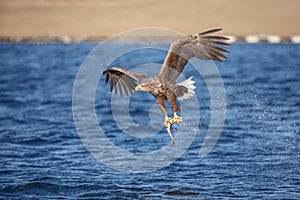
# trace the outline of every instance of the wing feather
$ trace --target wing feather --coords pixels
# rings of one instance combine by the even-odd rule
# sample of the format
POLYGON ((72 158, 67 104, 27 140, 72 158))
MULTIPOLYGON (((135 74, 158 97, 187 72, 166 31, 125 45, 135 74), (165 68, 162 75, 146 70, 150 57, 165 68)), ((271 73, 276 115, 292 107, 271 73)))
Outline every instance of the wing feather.
POLYGON ((228 59, 224 54, 229 54, 230 52, 218 46, 232 46, 224 41, 225 40, 229 40, 229 38, 222 36, 208 35, 219 31, 223 29, 218 28, 199 33, 200 34, 189 35, 178 40, 173 42, 166 57, 161 70, 157 76, 163 79, 175 82, 178 77, 183 70, 190 58, 196 57, 200 59, 207 60, 214 60, 222 63, 222 59, 228 59))
POLYGON ((231 46, 232 45, 224 42, 218 41, 210 41, 213 43, 217 45, 227 46, 231 46))
POLYGON ((123 91, 125 92, 128 97, 129 93, 132 94, 138 82, 140 82, 146 78, 146 76, 142 74, 128 70, 117 67, 106 69, 103 73, 104 76, 106 73, 106 83, 110 82, 110 91, 111 93, 114 89, 115 96, 119 92, 122 98, 123 95, 123 91))
POLYGON ((218 51, 214 48, 209 47, 207 48, 209 52, 210 53, 220 58, 220 57, 226 59, 227 59, 227 57, 218 51))
MULTIPOLYGON (((119 92, 122 98, 123 95, 122 88, 120 81, 121 83, 121 78, 118 82, 117 80, 117 86, 119 90, 119 92)), ((115 95, 116 93, 117 89, 116 91, 115 89, 115 95)))
POLYGON ((228 54, 230 54, 230 52, 224 49, 217 46, 214 46, 215 49, 221 52, 228 54))
POLYGON ((201 37, 207 39, 220 40, 229 40, 229 38, 221 36, 203 36, 205 37, 201 37))
POLYGON ((110 76, 110 92, 112 92, 114 87, 114 81, 110 76))
POLYGON ((221 28, 217 28, 215 29, 210 30, 200 33, 198 34, 200 35, 204 35, 213 33, 223 30, 221 28))
POLYGON ((120 82, 127 96, 129 95, 128 91, 127 86, 123 79, 120 79, 120 82))
POLYGON ((219 61, 217 62, 222 62, 222 60, 217 56, 211 53, 209 53, 210 57, 214 60, 219 61))

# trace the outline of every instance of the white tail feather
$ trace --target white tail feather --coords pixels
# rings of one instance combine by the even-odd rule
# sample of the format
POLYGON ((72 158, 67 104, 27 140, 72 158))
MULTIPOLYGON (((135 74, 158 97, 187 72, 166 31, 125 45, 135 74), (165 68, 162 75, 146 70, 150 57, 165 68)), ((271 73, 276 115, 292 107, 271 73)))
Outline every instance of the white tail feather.
POLYGON ((192 97, 195 93, 196 86, 194 86, 195 81, 192 80, 193 76, 189 78, 188 79, 177 84, 178 85, 180 85, 185 87, 189 90, 182 96, 177 98, 180 100, 188 99, 188 98, 192 97))

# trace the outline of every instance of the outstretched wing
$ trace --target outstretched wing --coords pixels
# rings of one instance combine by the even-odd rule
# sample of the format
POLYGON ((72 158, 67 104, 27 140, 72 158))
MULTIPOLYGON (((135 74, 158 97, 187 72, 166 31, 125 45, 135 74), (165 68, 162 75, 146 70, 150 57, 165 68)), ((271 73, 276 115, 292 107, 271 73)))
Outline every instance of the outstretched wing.
POLYGON ((110 89, 111 93, 114 89, 115 94, 120 93, 121 97, 123 96, 123 92, 121 91, 125 91, 126 95, 132 94, 135 89, 136 85, 137 87, 137 82, 141 82, 142 80, 146 78, 146 76, 142 74, 128 70, 117 67, 113 67, 113 68, 108 69, 103 72, 103 75, 106 74, 106 83, 110 82, 110 89))
POLYGON ((214 60, 220 62, 222 62, 221 58, 226 59, 227 57, 223 54, 229 54, 230 52, 218 46, 232 46, 224 41, 230 39, 222 36, 209 35, 219 31, 223 29, 211 29, 213 30, 206 31, 198 34, 190 35, 173 42, 166 57, 161 70, 159 74, 158 74, 161 78, 166 79, 170 81, 175 81, 183 70, 189 59, 196 57, 205 60, 214 60))

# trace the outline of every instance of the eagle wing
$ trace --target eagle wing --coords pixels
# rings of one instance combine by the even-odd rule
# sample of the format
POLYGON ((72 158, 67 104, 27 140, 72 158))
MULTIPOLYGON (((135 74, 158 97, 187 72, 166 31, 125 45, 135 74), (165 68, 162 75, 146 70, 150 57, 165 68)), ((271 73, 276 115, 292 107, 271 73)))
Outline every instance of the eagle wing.
POLYGON ((209 35, 223 29, 214 29, 197 34, 187 36, 177 40, 177 41, 173 42, 165 59, 161 70, 158 75, 160 77, 164 79, 171 81, 175 81, 183 70, 189 59, 196 57, 205 60, 214 60, 220 62, 222 62, 221 58, 226 59, 227 57, 223 54, 229 54, 230 52, 218 46, 232 46, 224 41, 230 39, 222 36, 209 35))
POLYGON ((136 85, 137 87, 137 82, 140 82, 146 78, 146 76, 142 74, 132 71, 124 69, 118 67, 114 67, 108 69, 103 72, 103 75, 106 74, 106 83, 110 82, 110 89, 111 93, 114 89, 115 94, 120 93, 121 97, 123 96, 123 92, 121 91, 125 91, 126 95, 132 94, 135 89, 136 85))

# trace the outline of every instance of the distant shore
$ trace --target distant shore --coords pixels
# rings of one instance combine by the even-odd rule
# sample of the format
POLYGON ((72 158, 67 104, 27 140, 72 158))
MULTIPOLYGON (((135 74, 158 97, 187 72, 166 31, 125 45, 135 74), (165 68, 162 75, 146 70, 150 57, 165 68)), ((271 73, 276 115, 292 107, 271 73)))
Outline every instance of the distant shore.
POLYGON ((46 41, 70 42, 93 41, 99 41, 116 34, 130 29, 142 27, 158 27, 169 28, 186 34, 190 34, 209 29, 219 27, 223 27, 222 35, 228 35, 236 37, 237 41, 241 41, 248 36, 258 35, 263 40, 269 36, 279 36, 281 41, 292 41, 291 37, 300 35, 300 13, 298 9, 300 5, 300 1, 294 0, 253 0, 249 1, 233 0, 197 0, 181 1, 177 0, 169 1, 149 0, 141 1, 135 0, 131 1, 115 0, 106 1, 98 0, 87 0, 83 1, 77 0, 58 0, 54 1, 46 0, 12 0, 8 1, 0 1, 0 41, 46 41))
MULTIPOLYGON (((98 36, 100 37, 92 36, 94 37, 74 37, 64 36, 42 37, 1 37, 0 35, 0 42, 9 42, 20 43, 18 42, 27 43, 70 43, 93 42, 99 42, 103 41, 109 37, 98 36)), ((300 36, 284 37, 282 37, 274 35, 269 35, 271 36, 266 35, 258 36, 253 35, 249 36, 244 36, 246 37, 238 36, 226 36, 230 38, 229 43, 241 42, 248 43, 257 43, 261 42, 268 43, 293 43, 300 44, 300 36)), ((164 37, 158 38, 149 37, 153 41, 162 41, 164 42, 169 41, 173 41, 178 38, 168 38, 164 37)), ((145 38, 143 37, 139 38, 138 37, 133 40, 129 40, 135 42, 143 41, 145 38)))

